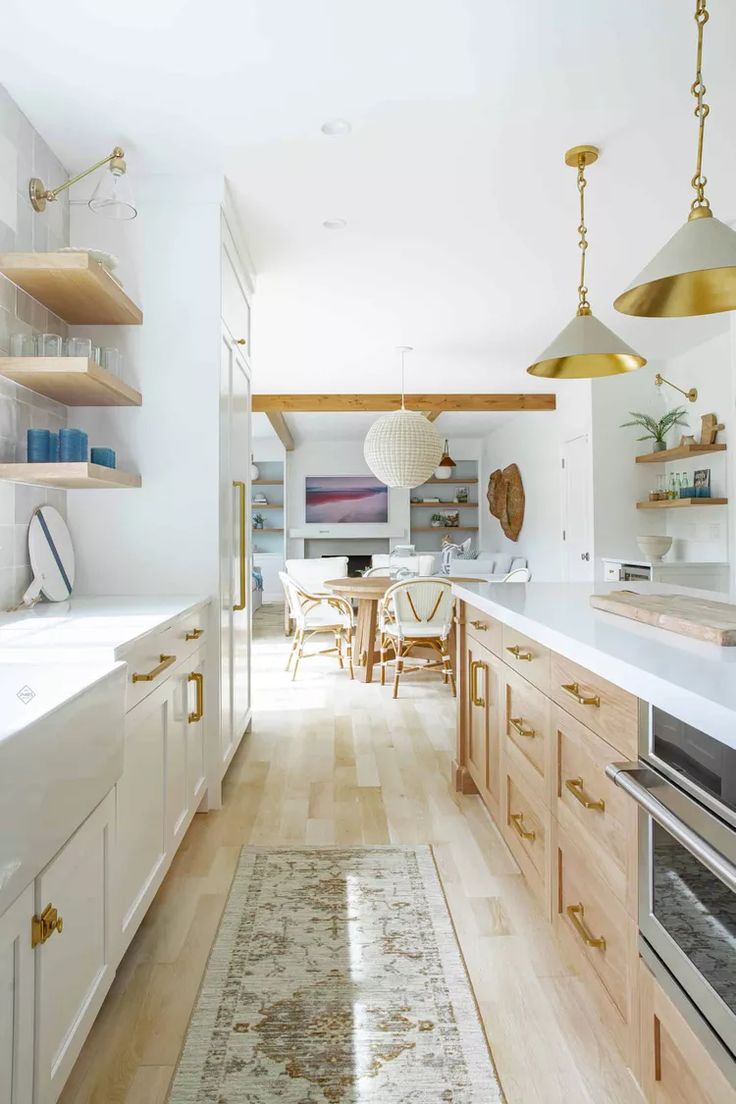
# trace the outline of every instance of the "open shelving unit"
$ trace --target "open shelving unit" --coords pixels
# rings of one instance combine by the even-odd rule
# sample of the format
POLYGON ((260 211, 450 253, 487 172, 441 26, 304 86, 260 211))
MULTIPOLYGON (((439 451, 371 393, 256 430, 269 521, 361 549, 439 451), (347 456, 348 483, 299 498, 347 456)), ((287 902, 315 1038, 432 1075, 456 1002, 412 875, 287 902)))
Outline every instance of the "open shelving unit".
POLYGON ((90 359, 81 357, 1 357, 0 362, 0 375, 31 390, 68 406, 78 407, 99 406, 142 406, 142 395, 118 377, 90 359))
POLYGON ((86 324, 141 325, 143 320, 142 312, 108 271, 84 251, 76 252, 0 253, 0 272, 19 287, 69 324, 86 324))
POLYGON ((260 512, 264 515, 264 528, 252 528, 253 564, 260 569, 263 577, 265 601, 271 600, 281 595, 281 586, 277 572, 285 570, 286 549, 285 476, 285 463, 280 460, 260 460, 256 449, 253 460, 259 470, 259 478, 251 481, 252 499, 256 493, 262 493, 268 500, 266 504, 259 504, 252 501, 251 508, 252 516, 260 512))
POLYGON ((82 488, 95 489, 128 489, 141 487, 142 483, 141 475, 86 462, 53 462, 51 463, 32 463, 0 464, 0 480, 16 483, 36 485, 65 489, 78 489, 82 488))
POLYGON ((727 447, 725 443, 714 443, 710 445, 701 445, 697 444, 680 446, 671 449, 648 453, 636 457, 636 463, 666 463, 726 451, 727 447))
POLYGON ((637 509, 675 509, 688 507, 709 506, 722 506, 728 504, 728 498, 713 498, 699 497, 697 498, 683 498, 668 500, 648 501, 636 502, 637 509))
POLYGON ((463 534, 462 539, 479 531, 478 476, 478 463, 474 459, 457 462, 449 479, 431 478, 410 492, 410 523, 411 541, 419 552, 436 552, 440 550, 442 539, 450 533, 463 534), (432 514, 446 514, 451 512, 458 512, 460 522, 458 526, 431 525, 432 514), (458 487, 466 487, 468 491, 468 502, 453 502, 458 487), (426 492, 440 500, 435 502, 413 501, 417 497, 422 497, 426 492))

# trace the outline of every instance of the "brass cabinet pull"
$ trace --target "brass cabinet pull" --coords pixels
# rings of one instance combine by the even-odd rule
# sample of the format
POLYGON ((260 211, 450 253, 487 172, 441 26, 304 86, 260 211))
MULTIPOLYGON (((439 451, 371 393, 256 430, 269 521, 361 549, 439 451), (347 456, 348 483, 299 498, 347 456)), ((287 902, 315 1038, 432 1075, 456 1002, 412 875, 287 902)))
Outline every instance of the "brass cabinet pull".
POLYGON ((233 487, 238 491, 240 516, 239 521, 239 601, 232 606, 234 611, 244 610, 246 606, 246 487, 244 481, 233 481, 233 487))
POLYGON ((604 799, 592 800, 586 796, 584 789, 584 782, 582 777, 578 777, 565 780, 565 785, 567 789, 584 808, 590 810, 605 811, 605 803, 604 799))
POLYGON ((536 838, 536 832, 532 830, 527 830, 524 825, 523 813, 510 814, 510 822, 513 827, 521 838, 530 842, 534 842, 536 838))
POLYGON ((596 937, 592 936, 584 922, 584 907, 581 902, 577 904, 567 906, 566 912, 570 920, 578 934, 586 946, 600 949, 605 951, 606 947, 606 941, 604 937, 596 937))
POLYGON ((519 661, 531 661, 533 657, 532 653, 528 650, 522 648, 518 645, 507 646, 506 650, 511 654, 519 661))
POLYGON ((473 620, 469 623, 477 630, 483 630, 487 629, 487 625, 485 622, 478 620, 473 620))
POLYGON ((471 661, 471 680, 470 693, 472 705, 479 707, 485 707, 485 698, 480 697, 478 689, 478 671, 482 669, 486 670, 486 665, 483 661, 471 661))
POLYGON ((204 629, 200 628, 196 628, 185 633, 185 640, 188 641, 198 640, 204 633, 204 629))
POLYGON ((509 724, 520 736, 528 738, 534 738, 536 735, 536 731, 532 728, 524 726, 523 718, 519 717, 520 718, 509 718, 509 724))
POLYGON ((591 706, 600 707, 600 697, 597 695, 586 695, 581 693, 579 684, 575 682, 570 684, 562 684, 561 689, 575 699, 578 704, 585 706, 591 706))
POLYGON ((56 909, 50 902, 43 911, 40 917, 33 915, 31 925, 31 942, 32 948, 47 941, 55 931, 61 934, 63 930, 63 920, 56 909))
POLYGON ((194 682, 196 686, 196 702, 195 711, 188 714, 188 723, 193 723, 202 719, 204 714, 204 675, 200 672, 193 672, 188 675, 188 682, 194 682))
POLYGON ((243 346, 247 344, 247 340, 245 338, 235 339, 235 343, 239 345, 243 346))
POLYGON ((176 656, 160 654, 160 663, 150 671, 145 673, 134 673, 132 676, 132 683, 154 681, 162 672, 176 662, 176 656))

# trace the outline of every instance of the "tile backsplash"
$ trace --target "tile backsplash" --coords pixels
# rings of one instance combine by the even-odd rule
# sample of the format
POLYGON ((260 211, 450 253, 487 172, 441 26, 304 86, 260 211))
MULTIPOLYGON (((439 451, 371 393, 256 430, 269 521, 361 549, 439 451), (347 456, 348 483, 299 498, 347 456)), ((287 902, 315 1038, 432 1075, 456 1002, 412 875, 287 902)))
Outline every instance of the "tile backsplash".
MULTIPOLYGON (((27 193, 29 177, 38 176, 52 188, 68 176, 67 172, 0 84, 0 252, 54 250, 69 244, 69 197, 49 205, 42 214, 33 213, 27 193)), ((66 492, 0 481, 0 611, 16 604, 30 581, 27 546, 27 526, 34 510, 39 504, 50 503, 66 515, 66 492)), ((0 463, 25 461, 26 430, 31 427, 57 430, 68 423, 66 407, 0 377, 0 463)), ((8 356, 11 334, 19 332, 68 334, 66 325, 42 305, 4 278, 0 276, 0 356, 8 356)))

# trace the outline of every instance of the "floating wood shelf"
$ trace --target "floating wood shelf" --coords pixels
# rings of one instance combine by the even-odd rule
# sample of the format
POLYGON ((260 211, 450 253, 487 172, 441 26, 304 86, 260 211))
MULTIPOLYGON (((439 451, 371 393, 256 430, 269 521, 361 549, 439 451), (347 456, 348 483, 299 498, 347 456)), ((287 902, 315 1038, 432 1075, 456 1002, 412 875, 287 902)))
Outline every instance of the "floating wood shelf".
POLYGON ((141 475, 86 462, 59 462, 57 463, 32 463, 0 464, 0 480, 68 489, 91 488, 138 488, 142 485, 141 475))
POLYGON ((413 533, 426 532, 443 532, 448 530, 466 532, 477 532, 479 527, 457 526, 432 526, 430 527, 412 527, 411 532, 413 533))
POLYGON ((283 486, 283 480, 269 479, 257 479, 251 481, 251 486, 260 485, 283 486))
POLYGON ((43 395, 70 406, 139 406, 143 403, 141 394, 92 360, 82 357, 1 357, 0 362, 0 375, 43 395))
POLYGON ((251 503, 252 509, 256 512, 263 510, 283 510, 283 504, 271 504, 255 503, 251 503))
POLYGON ((698 444, 681 446, 671 449, 644 454, 636 457, 636 463, 664 463, 708 454, 725 451, 728 446, 724 443, 715 443, 710 445, 702 445, 698 444))
POLYGON ((465 479, 459 478, 450 478, 448 479, 429 479, 419 486, 436 485, 440 485, 438 486, 456 484, 465 485, 478 484, 478 478, 469 478, 465 479))
POLYGON ((712 498, 682 498, 670 500, 649 501, 637 502, 637 509, 673 509, 694 506, 713 506, 726 505, 729 499, 723 498, 712 498))
POLYGON ((283 528, 256 527, 255 527, 254 525, 253 530, 254 533, 280 533, 285 532, 283 528))
POLYGON ((445 500, 447 501, 429 502, 410 502, 410 506, 413 508, 424 508, 426 509, 439 506, 456 508, 460 509, 465 508, 477 508, 478 503, 457 503, 445 500))
POLYGON ((76 252, 20 253, 0 253, 0 272, 66 322, 72 324, 142 324, 142 312, 105 268, 83 251, 76 252))

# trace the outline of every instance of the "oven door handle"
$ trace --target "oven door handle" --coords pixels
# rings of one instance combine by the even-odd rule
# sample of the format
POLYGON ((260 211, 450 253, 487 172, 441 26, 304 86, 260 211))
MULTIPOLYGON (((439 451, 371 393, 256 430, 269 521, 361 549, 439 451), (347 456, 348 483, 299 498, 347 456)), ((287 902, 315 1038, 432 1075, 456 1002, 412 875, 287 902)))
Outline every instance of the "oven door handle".
MULTIPOLYGON (((736 866, 660 802, 636 776, 647 775, 652 773, 649 769, 636 762, 610 763, 606 768, 606 774, 614 783, 625 791, 646 813, 698 859, 711 873, 722 881, 732 892, 736 893, 736 866)), ((657 778, 657 782, 661 784, 661 779, 657 778)))

